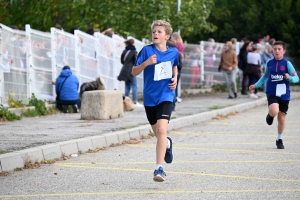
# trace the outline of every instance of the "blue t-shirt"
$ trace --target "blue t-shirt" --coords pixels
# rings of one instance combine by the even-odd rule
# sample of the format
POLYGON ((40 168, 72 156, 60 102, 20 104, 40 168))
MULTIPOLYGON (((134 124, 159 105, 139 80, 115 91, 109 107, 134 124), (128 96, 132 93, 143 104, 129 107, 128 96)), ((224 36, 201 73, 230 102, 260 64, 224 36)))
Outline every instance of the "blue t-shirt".
POLYGON ((173 102, 175 94, 175 90, 171 90, 168 85, 171 83, 171 78, 168 78, 157 81, 154 80, 155 65, 164 62, 170 61, 173 68, 179 64, 178 57, 178 52, 177 48, 173 47, 167 47, 167 51, 162 52, 157 49, 153 43, 144 47, 140 52, 137 59, 135 66, 139 66, 144 62, 151 56, 156 53, 157 59, 157 63, 152 65, 147 66, 144 70, 144 82, 143 97, 145 106, 156 106, 162 102, 167 101, 173 102))
POLYGON ((264 74, 256 84, 255 83, 256 88, 260 87, 268 78, 266 93, 268 98, 270 96, 277 96, 281 99, 287 101, 291 100, 290 99, 290 93, 289 82, 291 82, 295 83, 299 81, 299 78, 293 66, 290 61, 289 61, 284 58, 280 60, 275 60, 277 59, 273 58, 266 63, 265 72, 264 74), (276 95, 276 91, 279 90, 279 84, 283 84, 280 86, 284 86, 285 90, 284 94, 280 95, 278 94, 276 95), (284 73, 287 73, 291 76, 288 80, 284 78, 284 73))

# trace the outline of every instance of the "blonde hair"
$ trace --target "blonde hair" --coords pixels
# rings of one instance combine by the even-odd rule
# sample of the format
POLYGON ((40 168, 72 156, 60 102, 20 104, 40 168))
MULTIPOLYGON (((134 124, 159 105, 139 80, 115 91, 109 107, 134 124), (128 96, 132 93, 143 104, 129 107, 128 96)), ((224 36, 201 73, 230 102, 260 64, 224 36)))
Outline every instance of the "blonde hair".
POLYGON ((152 31, 155 26, 160 26, 164 27, 165 31, 167 35, 171 35, 173 31, 173 30, 170 23, 167 22, 163 20, 157 20, 153 22, 151 26, 152 31))
POLYGON ((231 40, 232 44, 236 44, 237 43, 237 39, 236 38, 232 38, 231 40))
POLYGON ((265 46, 264 52, 265 50, 265 53, 269 53, 269 49, 273 47, 272 46, 268 44, 265 46))
POLYGON ((183 41, 179 33, 178 32, 174 32, 172 35, 172 39, 178 43, 183 44, 183 41))

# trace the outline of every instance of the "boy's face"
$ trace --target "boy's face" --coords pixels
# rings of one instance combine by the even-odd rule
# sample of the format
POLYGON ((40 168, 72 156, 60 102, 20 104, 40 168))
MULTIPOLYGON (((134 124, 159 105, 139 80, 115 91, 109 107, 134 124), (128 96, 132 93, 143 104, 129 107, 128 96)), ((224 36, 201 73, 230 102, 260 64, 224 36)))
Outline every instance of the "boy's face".
POLYGON ((166 34, 165 30, 163 26, 154 26, 152 30, 152 42, 155 44, 159 44, 166 43, 166 42, 170 37, 170 35, 166 35, 166 34))
POLYGON ((286 51, 287 50, 283 49, 282 45, 274 45, 273 48, 273 53, 276 60, 281 60, 283 57, 286 51))

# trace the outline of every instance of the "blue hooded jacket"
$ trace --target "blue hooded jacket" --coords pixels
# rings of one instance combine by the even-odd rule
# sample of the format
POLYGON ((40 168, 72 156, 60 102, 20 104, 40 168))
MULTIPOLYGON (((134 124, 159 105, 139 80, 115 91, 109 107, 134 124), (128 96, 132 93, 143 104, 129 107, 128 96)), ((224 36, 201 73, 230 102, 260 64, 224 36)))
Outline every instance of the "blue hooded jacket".
POLYGON ((77 100, 79 99, 79 95, 78 91, 79 87, 79 83, 78 78, 74 75, 73 75, 71 70, 68 69, 62 70, 60 74, 56 80, 56 85, 55 83, 56 89, 56 95, 60 89, 60 100, 77 100), (64 81, 66 77, 68 77, 62 87, 61 89, 61 86, 64 81))

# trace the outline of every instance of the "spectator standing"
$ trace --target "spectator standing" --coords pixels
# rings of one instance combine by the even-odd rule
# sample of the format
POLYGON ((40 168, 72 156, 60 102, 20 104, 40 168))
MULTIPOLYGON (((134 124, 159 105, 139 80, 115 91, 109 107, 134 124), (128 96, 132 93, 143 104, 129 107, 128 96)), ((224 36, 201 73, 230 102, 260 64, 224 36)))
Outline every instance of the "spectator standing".
POLYGON ((236 54, 232 49, 232 43, 229 41, 227 41, 225 45, 225 50, 221 55, 221 60, 219 65, 221 68, 221 70, 225 79, 227 89, 229 97, 227 98, 230 99, 237 98, 237 94, 236 77, 236 68, 238 64, 238 62, 236 54))
MULTIPOLYGON (((265 66, 269 59, 270 60, 274 58, 273 53, 273 49, 271 45, 267 45, 266 44, 265 49, 262 55, 262 70, 265 71, 265 66)), ((264 92, 266 92, 267 82, 266 80, 264 83, 264 92)))
MULTIPOLYGON (((215 46, 215 40, 212 38, 211 37, 208 41, 208 47, 206 49, 206 67, 211 67, 211 68, 215 67, 214 64, 215 64, 216 56, 217 53, 220 53, 221 49, 221 45, 220 44, 215 46)), ((207 74, 206 77, 206 85, 213 85, 214 83, 214 78, 213 74, 207 74)))
POLYGON ((263 37, 260 41, 259 43, 264 46, 270 43, 268 43, 268 42, 270 38, 269 34, 265 33, 263 36, 263 37))
POLYGON ((123 65, 119 75, 118 78, 119 81, 125 81, 125 96, 129 97, 130 95, 130 91, 132 88, 132 97, 134 104, 135 107, 143 107, 143 105, 139 104, 138 99, 138 81, 137 77, 132 75, 132 69, 135 64, 137 56, 137 52, 135 46, 134 40, 133 39, 129 39, 124 42, 126 46, 124 51, 122 52, 121 57, 121 62, 123 65))
POLYGON ((241 95, 247 95, 246 89, 246 85, 248 77, 245 73, 245 70, 247 66, 247 58, 248 52, 250 48, 251 42, 249 41, 245 41, 239 52, 238 59, 239 76, 241 85, 241 95))
POLYGON ((78 78, 74 75, 73 75, 71 70, 69 66, 64 66, 60 74, 57 79, 56 78, 55 85, 56 93, 59 98, 58 100, 57 98, 57 105, 59 109, 63 111, 63 113, 68 113, 68 105, 71 105, 73 109, 74 113, 78 113, 77 108, 81 108, 81 101, 79 97, 78 88, 79 90, 79 83, 78 78))
MULTIPOLYGON (((258 45, 254 44, 252 46, 252 52, 248 52, 247 57, 247 66, 245 70, 245 74, 248 75, 249 79, 249 83, 248 84, 249 86, 253 84, 258 81, 261 75, 261 56, 258 52, 257 46, 258 45)), ((257 93, 257 89, 254 90, 256 91, 250 90, 249 91, 249 97, 252 98, 258 98, 257 93)))
POLYGON ((199 47, 197 46, 196 48, 195 46, 191 53, 190 52, 187 56, 186 54, 186 59, 188 59, 189 60, 188 65, 190 68, 191 80, 190 87, 193 88, 197 85, 200 79, 201 72, 199 64, 200 57, 200 53, 201 51, 199 47))
MULTIPOLYGON (((178 32, 174 32, 171 37, 171 40, 175 43, 177 50, 178 48, 179 56, 179 65, 177 66, 178 70, 178 71, 177 83, 178 85, 180 80, 181 74, 181 70, 183 65, 182 61, 183 62, 184 55, 183 54, 185 46, 184 47, 183 41, 179 33, 178 32)), ((175 100, 179 103, 183 102, 178 93, 178 86, 177 84, 176 90, 175 96, 176 98, 175 100)))

